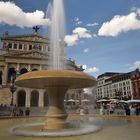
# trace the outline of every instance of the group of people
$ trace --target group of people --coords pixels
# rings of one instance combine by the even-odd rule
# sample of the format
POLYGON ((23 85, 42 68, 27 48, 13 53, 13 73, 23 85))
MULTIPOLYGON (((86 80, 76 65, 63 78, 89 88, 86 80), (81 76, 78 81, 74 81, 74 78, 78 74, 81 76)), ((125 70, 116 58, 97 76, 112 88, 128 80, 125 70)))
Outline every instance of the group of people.
POLYGON ((11 114, 11 105, 4 104, 0 104, 0 116, 9 115, 11 114))
POLYGON ((136 116, 140 115, 140 105, 138 105, 134 104, 133 106, 133 104, 130 106, 126 106, 125 109, 126 115, 131 115, 132 116, 136 115, 136 116))
POLYGON ((30 109, 28 107, 23 109, 22 108, 18 108, 15 106, 14 106, 11 112, 11 116, 29 116, 30 114, 30 109))
POLYGON ((136 116, 140 115, 140 104, 130 104, 132 105, 126 104, 106 104, 108 105, 104 104, 101 104, 99 113, 101 114, 99 115, 104 115, 104 114, 108 115, 112 114, 121 115, 129 115, 133 116, 136 115, 136 116))
POLYGON ((30 114, 30 110, 27 106, 27 108, 20 108, 15 105, 17 104, 13 105, 8 105, 4 104, 6 105, 1 104, 0 107, 0 116, 29 116, 30 114))

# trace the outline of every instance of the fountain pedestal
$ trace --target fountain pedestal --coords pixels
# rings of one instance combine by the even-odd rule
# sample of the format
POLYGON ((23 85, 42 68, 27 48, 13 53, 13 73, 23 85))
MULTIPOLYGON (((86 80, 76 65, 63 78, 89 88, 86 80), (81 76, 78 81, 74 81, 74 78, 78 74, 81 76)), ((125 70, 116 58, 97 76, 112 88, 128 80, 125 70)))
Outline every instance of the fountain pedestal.
POLYGON ((53 87, 48 87, 47 90, 49 98, 49 107, 46 118, 47 117, 44 127, 45 130, 63 129, 66 128, 65 120, 67 119, 67 114, 64 108, 64 100, 65 94, 68 89, 68 87, 62 86, 51 86, 53 87))

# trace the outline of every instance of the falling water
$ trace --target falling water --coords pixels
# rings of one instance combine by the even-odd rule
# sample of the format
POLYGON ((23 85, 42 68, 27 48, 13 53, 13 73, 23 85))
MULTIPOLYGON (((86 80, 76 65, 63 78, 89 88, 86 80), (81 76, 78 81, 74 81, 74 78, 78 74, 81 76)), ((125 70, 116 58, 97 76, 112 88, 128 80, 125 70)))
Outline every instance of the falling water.
POLYGON ((51 20, 50 38, 50 54, 49 69, 55 70, 59 70, 66 69, 66 60, 65 47, 66 47, 64 42, 65 32, 65 20, 64 9, 63 0, 53 0, 53 2, 52 6, 49 6, 49 9, 52 10, 48 12, 50 12, 51 20))

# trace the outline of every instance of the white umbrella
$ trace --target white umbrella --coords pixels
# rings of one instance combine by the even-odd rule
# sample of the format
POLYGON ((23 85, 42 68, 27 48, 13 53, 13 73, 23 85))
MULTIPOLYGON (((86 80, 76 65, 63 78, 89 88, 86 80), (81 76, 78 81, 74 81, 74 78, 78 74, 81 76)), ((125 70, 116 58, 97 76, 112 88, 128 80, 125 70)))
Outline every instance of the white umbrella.
POLYGON ((110 100, 105 99, 101 99, 96 102, 108 102, 110 100))
POLYGON ((140 103, 140 100, 129 100, 127 101, 125 102, 127 103, 140 103))
POLYGON ((109 101, 114 102, 115 102, 115 103, 119 101, 118 99, 109 99, 109 101))
POLYGON ((68 102, 75 102, 75 100, 73 99, 69 99, 68 102))
POLYGON ((121 103, 127 103, 127 101, 123 100, 118 101, 121 103))
POLYGON ((89 102, 89 100, 87 99, 83 99, 82 102, 89 102))

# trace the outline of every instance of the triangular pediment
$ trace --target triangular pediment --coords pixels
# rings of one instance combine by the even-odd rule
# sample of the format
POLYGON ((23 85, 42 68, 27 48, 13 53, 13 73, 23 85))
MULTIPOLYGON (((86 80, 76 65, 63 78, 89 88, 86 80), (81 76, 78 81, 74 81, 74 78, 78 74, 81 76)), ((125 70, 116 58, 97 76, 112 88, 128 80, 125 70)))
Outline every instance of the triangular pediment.
POLYGON ((2 40, 6 40, 17 41, 21 41, 19 42, 23 41, 27 42, 25 41, 30 42, 36 42, 49 43, 49 39, 46 37, 41 36, 38 34, 33 34, 29 35, 25 35, 13 36, 8 36, 10 35, 2 37, 2 40))

